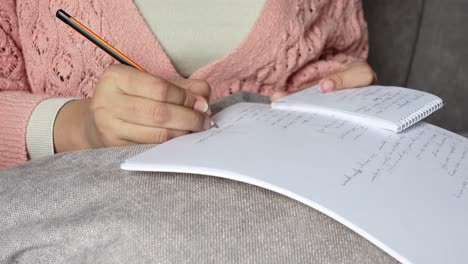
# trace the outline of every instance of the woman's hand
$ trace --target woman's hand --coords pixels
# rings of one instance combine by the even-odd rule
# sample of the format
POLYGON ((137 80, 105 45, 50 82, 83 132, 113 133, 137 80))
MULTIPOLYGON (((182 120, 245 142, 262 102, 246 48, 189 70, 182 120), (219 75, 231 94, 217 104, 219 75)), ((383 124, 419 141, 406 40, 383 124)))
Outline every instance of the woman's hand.
MULTIPOLYGON (((357 62, 350 65, 345 69, 341 71, 326 77, 319 82, 319 90, 324 93, 336 91, 344 89, 361 87, 369 85, 376 81, 376 75, 370 66, 365 62, 357 62)), ((280 98, 289 94, 291 94, 287 92, 276 92, 271 96, 271 100, 275 101, 280 98)), ((307 85, 308 87, 312 85, 307 85)))
POLYGON ((124 65, 111 65, 103 74, 97 85, 93 98, 72 101, 64 105, 57 115, 54 127, 54 143, 56 152, 114 146, 129 145, 143 143, 161 143, 192 131, 200 131, 208 129, 213 121, 208 117, 209 107, 208 102, 211 90, 207 82, 198 80, 188 80, 170 81, 159 78, 124 65))

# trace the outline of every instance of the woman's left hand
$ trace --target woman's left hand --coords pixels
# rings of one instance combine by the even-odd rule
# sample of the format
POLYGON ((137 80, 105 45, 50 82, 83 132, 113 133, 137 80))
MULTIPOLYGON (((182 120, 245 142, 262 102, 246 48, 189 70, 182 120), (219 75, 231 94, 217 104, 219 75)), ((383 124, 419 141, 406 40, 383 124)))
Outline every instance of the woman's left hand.
MULTIPOLYGON (((351 64, 345 69, 339 72, 333 74, 324 78, 318 82, 320 92, 324 93, 336 91, 346 89, 367 86, 375 82, 376 82, 376 75, 370 65, 365 62, 357 62, 352 64, 351 64)), ((290 92, 276 92, 270 97, 273 102, 282 97, 290 94, 290 92)), ((306 86, 309 87, 310 85, 306 86)))

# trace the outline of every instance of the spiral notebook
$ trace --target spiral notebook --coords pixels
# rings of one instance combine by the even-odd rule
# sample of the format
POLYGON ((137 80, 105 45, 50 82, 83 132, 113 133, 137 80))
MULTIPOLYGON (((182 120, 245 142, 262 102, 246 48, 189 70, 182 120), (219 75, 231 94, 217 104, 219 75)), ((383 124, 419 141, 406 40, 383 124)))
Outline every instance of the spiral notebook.
POLYGON ((380 128, 396 132, 400 132, 422 120, 442 107, 443 103, 442 99, 434 95, 424 92, 407 88, 398 87, 376 86, 368 86, 370 87, 352 89, 323 94, 318 91, 317 87, 313 87, 283 98, 271 104, 273 109, 292 111, 296 111, 326 115, 330 115, 339 118, 362 123, 366 125, 380 128))

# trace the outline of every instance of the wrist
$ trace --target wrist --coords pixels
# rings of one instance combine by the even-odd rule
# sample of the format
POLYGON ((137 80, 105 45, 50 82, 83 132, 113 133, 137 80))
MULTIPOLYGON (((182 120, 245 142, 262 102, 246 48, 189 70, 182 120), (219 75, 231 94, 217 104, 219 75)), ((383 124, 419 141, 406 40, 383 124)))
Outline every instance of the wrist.
POLYGON ((88 148, 83 133, 83 125, 87 110, 87 105, 90 100, 84 99, 79 100, 74 100, 66 103, 59 111, 54 124, 53 137, 55 153, 60 153, 62 152, 79 150, 88 148))

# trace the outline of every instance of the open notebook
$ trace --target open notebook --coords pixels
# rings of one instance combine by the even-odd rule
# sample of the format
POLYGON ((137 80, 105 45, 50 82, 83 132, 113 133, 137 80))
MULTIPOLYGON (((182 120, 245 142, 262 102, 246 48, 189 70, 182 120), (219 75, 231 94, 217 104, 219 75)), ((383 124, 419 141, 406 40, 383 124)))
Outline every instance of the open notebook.
POLYGON ((443 106, 442 99, 434 95, 424 92, 407 88, 395 87, 371 86, 370 87, 351 89, 323 94, 318 91, 317 87, 313 87, 283 98, 273 103, 272 107, 276 109, 318 113, 325 115, 332 115, 341 118, 355 121, 363 123, 369 126, 374 126, 389 130, 396 132, 400 132, 422 120, 443 106))
POLYGON ((468 139, 429 124, 421 122, 398 134, 393 132, 334 117, 300 112, 278 110, 264 104, 241 103, 227 108, 212 118, 220 127, 177 138, 125 161, 121 167, 127 170, 181 172, 221 177, 244 182, 272 190, 290 197, 321 211, 355 231, 403 263, 466 263, 468 257, 468 139))

